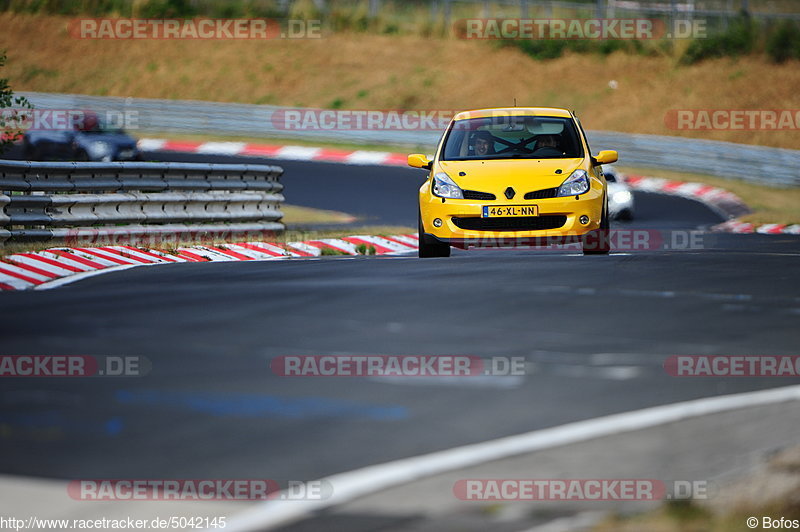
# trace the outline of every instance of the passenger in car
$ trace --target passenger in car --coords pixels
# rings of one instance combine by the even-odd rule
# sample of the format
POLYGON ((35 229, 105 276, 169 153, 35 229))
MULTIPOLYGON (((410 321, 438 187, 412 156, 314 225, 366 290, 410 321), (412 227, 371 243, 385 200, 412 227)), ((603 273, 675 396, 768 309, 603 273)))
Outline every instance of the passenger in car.
POLYGON ((495 154, 494 145, 494 140, 491 134, 485 131, 477 131, 472 136, 472 140, 474 155, 479 156, 483 156, 495 154))
POLYGON ((557 157, 563 155, 563 151, 558 147, 558 138, 554 135, 541 135, 537 140, 536 148, 533 152, 532 155, 540 157, 557 157))

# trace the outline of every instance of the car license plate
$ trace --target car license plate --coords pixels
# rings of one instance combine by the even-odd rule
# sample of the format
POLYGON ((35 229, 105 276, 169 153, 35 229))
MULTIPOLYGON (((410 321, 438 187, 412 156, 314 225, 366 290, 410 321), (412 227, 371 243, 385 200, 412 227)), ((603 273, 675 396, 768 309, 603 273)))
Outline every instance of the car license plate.
POLYGON ((125 158, 129 158, 133 156, 133 150, 121 150, 119 156, 125 158))
POLYGON ((515 217, 538 216, 538 205, 516 205, 514 206, 483 206, 482 211, 482 218, 501 217, 515 217))

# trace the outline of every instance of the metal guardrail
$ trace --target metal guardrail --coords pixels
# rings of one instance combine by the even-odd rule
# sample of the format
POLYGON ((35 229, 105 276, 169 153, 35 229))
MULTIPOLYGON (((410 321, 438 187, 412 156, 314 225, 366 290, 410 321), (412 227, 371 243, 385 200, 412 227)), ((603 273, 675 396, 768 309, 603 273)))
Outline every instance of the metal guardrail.
MULTIPOLYGON (((537 10, 543 11, 547 17, 552 17, 554 10, 570 10, 580 13, 589 13, 598 18, 613 18, 621 13, 631 13, 635 15, 659 15, 692 17, 697 16, 731 19, 739 16, 742 9, 746 10, 751 17, 769 19, 779 18, 800 19, 800 14, 795 13, 754 10, 762 6, 753 6, 746 0, 723 0, 715 3, 723 8, 713 9, 706 7, 711 2, 702 2, 695 0, 591 0, 579 1, 557 0, 427 0, 433 18, 441 11, 446 23, 450 23, 450 15, 455 6, 470 5, 483 12, 482 16, 493 10, 504 7, 513 16, 518 15, 525 18, 537 10)), ((330 13, 333 9, 352 8, 354 0, 313 0, 316 7, 321 13, 330 13)), ((392 4, 403 4, 395 0, 368 0, 368 17, 378 17, 384 8, 392 4)), ((279 0, 278 6, 282 12, 288 15, 291 11, 291 6, 300 0, 279 0)))
MULTIPOLYGON (((138 119, 139 132, 182 133, 200 133, 224 136, 273 137, 302 139, 309 141, 330 141, 379 145, 384 144, 432 147, 438 142, 441 132, 429 130, 333 130, 311 129, 299 130, 278 128, 273 121, 273 113, 284 112, 288 109, 276 106, 171 100, 120 98, 38 93, 22 93, 39 109, 80 109, 115 113, 134 112, 138 119)), ((724 178, 738 179, 777 187, 800 186, 800 151, 677 137, 597 131, 588 131, 588 137, 593 150, 614 149, 620 151, 620 164, 641 166, 715 175, 724 178)))
MULTIPOLYGON (((589 13, 597 18, 611 18, 618 17, 622 14, 626 16, 663 16, 689 18, 704 17, 728 20, 740 16, 743 8, 750 16, 759 19, 785 19, 800 20, 800 13, 756 11, 750 8, 747 1, 728 2, 725 9, 707 9, 694 0, 664 0, 660 2, 623 0, 593 0, 586 2, 580 2, 564 0, 432 0, 432 8, 434 12, 441 10, 446 23, 450 23, 452 6, 463 4, 472 5, 480 8, 487 13, 498 7, 510 8, 513 16, 517 14, 524 18, 536 10, 543 11, 546 17, 552 17, 554 10, 572 10, 575 14, 589 13)), ((374 0, 379 3, 372 11, 377 14, 381 0, 374 0)))
POLYGON ((85 244, 96 240, 134 242, 150 235, 177 235, 214 238, 238 233, 263 232, 273 234, 283 231, 281 206, 283 185, 278 181, 284 170, 278 166, 169 163, 65 163, 8 161, 0 160, 0 241, 78 240, 85 244))
POLYGON ((783 187, 800 186, 800 151, 715 141, 653 135, 631 134, 603 131, 588 131, 587 135, 593 151, 615 148, 620 154, 620 166, 638 166, 713 175, 725 178, 732 178, 768 186, 783 187))
POLYGON ((271 137, 306 139, 323 139, 352 143, 426 145, 436 141, 440 132, 424 131, 384 131, 386 138, 376 131, 357 130, 317 131, 278 128, 273 121, 273 114, 287 111, 285 107, 265 105, 226 103, 186 100, 143 99, 26 92, 17 92, 16 95, 25 96, 38 109, 77 110, 91 110, 101 113, 108 113, 114 117, 121 117, 129 112, 134 124, 126 128, 133 134, 149 131, 163 133, 200 134, 254 137, 271 137))

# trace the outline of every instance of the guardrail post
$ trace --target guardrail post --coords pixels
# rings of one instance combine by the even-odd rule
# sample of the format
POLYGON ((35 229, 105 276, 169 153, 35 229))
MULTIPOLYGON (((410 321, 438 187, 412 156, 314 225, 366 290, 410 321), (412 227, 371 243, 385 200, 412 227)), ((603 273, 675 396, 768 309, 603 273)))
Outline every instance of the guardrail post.
POLYGON ((10 197, 4 194, 0 194, 0 246, 3 246, 4 242, 10 237, 10 233, 6 227, 10 225, 11 218, 6 214, 5 209, 6 205, 10 204, 10 197))
MULTIPOLYGON (((596 11, 596 16, 599 20, 605 17, 605 0, 597 0, 596 11)), ((676 0, 672 0, 673 2, 676 0)))

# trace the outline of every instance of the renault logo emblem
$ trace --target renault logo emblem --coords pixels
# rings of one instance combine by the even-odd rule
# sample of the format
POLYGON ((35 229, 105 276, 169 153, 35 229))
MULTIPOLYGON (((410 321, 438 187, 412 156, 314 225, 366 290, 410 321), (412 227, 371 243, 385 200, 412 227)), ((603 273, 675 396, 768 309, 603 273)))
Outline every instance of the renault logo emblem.
POLYGON ((505 193, 506 198, 510 200, 514 198, 515 194, 515 190, 511 187, 509 187, 505 190, 504 195, 505 193))

